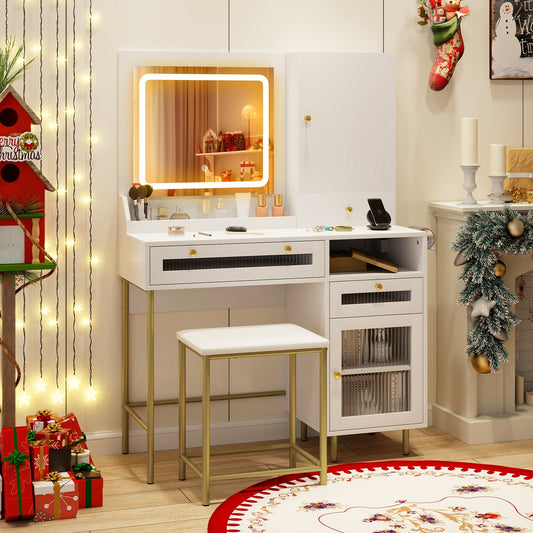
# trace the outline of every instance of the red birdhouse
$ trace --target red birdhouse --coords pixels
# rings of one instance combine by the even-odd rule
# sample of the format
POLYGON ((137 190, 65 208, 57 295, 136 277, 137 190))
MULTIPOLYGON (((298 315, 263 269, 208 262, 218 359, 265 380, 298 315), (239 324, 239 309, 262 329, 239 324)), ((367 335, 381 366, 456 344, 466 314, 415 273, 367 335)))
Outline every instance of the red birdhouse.
POLYGON ((0 95, 0 270, 26 270, 29 263, 34 265, 46 262, 44 255, 35 245, 34 241, 44 248, 45 227, 44 222, 45 190, 52 192, 55 190, 33 161, 41 159, 39 140, 31 131, 32 124, 40 124, 40 121, 13 88, 9 85, 0 95), (33 239, 28 237, 11 214, 6 205, 12 209, 33 239))

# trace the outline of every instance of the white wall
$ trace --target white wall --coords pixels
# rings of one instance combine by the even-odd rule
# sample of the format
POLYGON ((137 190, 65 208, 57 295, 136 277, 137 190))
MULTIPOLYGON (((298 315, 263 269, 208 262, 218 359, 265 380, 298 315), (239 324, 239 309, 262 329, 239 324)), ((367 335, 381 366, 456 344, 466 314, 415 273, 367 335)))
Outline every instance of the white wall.
MULTIPOLYGON (((488 144, 499 143, 517 146, 533 145, 533 114, 533 84, 529 81, 490 81, 488 77, 488 2, 471 5, 471 15, 464 19, 462 27, 466 50, 448 87, 440 93, 431 92, 427 83, 435 51, 428 27, 417 26, 417 1, 307 0, 268 0, 198 0, 153 0, 148 4, 139 0, 93 1, 99 19, 94 28, 94 129, 101 138, 94 152, 94 241, 101 262, 94 274, 93 381, 99 392, 97 404, 87 404, 80 396, 69 392, 67 408, 76 412, 100 453, 119 453, 121 413, 121 285, 117 273, 117 160, 118 144, 117 103, 118 99, 117 58, 120 49, 237 52, 331 51, 391 52, 397 55, 397 222, 404 225, 434 226, 427 209, 427 201, 463 199, 462 176, 459 167, 459 128, 461 116, 479 117, 479 168, 474 196, 482 200, 491 189, 487 176, 488 144)), ((167 354, 159 364, 173 365, 174 342, 173 333, 175 322, 186 325, 227 322, 227 309, 159 314, 156 320, 168 325, 158 336, 158 347, 167 354)), ((434 328, 437 305, 435 298, 436 261, 431 251, 429 257, 430 275, 430 403, 435 397, 434 328)), ((27 330, 28 386, 38 377, 39 355, 39 330, 34 319, 32 328, 27 330)), ((54 329, 45 329, 44 373, 52 384, 55 370, 54 329)), ((87 331, 78 332, 78 373, 85 379, 88 371, 87 331)), ((134 382, 143 383, 143 334, 136 332, 132 338, 137 353, 134 382)), ((281 313, 284 294, 276 294, 257 315, 271 321, 281 313)), ((79 253, 78 298, 87 305, 86 255, 79 253)), ((45 175, 54 175, 54 137, 45 145, 45 175)), ((19 423, 26 413, 49 405, 46 397, 34 395, 30 406, 18 410, 19 423)), ((168 409, 155 417, 159 427, 170 425, 175 414, 168 409)), ((49 282, 44 289, 49 308, 55 308, 54 286, 49 282)), ((72 368, 71 337, 67 326, 66 352, 66 366, 72 368)), ((131 321, 142 330, 143 318, 141 301, 131 321)), ((47 87, 45 100, 51 108, 56 101, 53 88, 47 87)), ((165 376, 161 385, 164 393, 170 393, 174 385, 165 376)), ((86 110, 78 115, 78 128, 87 127, 86 110)), ((80 230, 86 231, 86 212, 80 211, 80 230)), ((33 91, 29 104, 38 111, 38 95, 33 91)), ((242 306, 261 307, 261 294, 255 300, 242 306)), ((27 297, 33 307, 39 301, 35 292, 27 297)), ((49 216, 47 233, 54 234, 54 223, 49 216)), ((172 446, 173 433, 159 446, 172 446)), ((80 109, 87 90, 79 89, 80 109)), ((86 165, 86 153, 79 155, 79 165, 86 165)), ((86 48, 88 35, 79 31, 86 48)), ((134 442, 142 449, 141 436, 134 442)), ((20 36, 20 24, 13 30, 20 36)), ((50 48, 56 44, 51 35, 50 48)))

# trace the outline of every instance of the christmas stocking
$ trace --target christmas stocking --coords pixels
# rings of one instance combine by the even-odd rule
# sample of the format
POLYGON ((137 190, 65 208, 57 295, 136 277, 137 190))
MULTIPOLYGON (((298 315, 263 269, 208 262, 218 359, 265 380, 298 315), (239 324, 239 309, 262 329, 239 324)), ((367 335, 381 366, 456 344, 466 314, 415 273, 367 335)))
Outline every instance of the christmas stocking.
POLYGON ((433 40, 436 47, 436 55, 429 79, 429 85, 432 90, 439 91, 446 87, 452 76, 456 65, 462 56, 464 51, 464 43, 462 37, 460 26, 460 18, 455 17, 446 23, 434 24, 431 27, 433 34, 433 40))

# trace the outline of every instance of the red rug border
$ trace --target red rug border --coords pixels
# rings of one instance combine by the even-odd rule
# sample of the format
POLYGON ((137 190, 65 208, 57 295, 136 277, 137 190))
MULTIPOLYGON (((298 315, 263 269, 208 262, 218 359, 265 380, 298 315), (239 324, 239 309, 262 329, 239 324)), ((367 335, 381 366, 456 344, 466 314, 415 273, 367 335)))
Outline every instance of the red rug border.
MULTIPOLYGON (((418 466, 424 468, 430 467, 466 470, 484 471, 488 473, 498 473, 502 475, 511 474, 516 477, 523 476, 527 479, 533 479, 533 470, 524 469, 491 464, 433 460, 395 460, 387 461, 347 463, 328 466, 328 472, 333 473, 352 470, 367 470, 418 466)), ((227 533, 227 523, 230 516, 237 506, 251 496, 275 485, 297 480, 307 476, 318 475, 317 470, 306 473, 284 475, 262 481, 244 489, 224 500, 216 509, 209 520, 207 533, 227 533)))

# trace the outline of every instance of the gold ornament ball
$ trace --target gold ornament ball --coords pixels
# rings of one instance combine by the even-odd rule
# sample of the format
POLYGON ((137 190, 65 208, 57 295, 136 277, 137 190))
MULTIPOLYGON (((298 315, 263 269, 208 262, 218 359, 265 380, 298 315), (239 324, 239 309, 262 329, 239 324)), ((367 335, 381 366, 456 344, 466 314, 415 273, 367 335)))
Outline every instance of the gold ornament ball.
POLYGON ((500 278, 504 276, 506 271, 506 266, 504 262, 500 260, 498 260, 494 265, 493 270, 494 268, 494 273, 497 277, 501 277, 500 278))
POLYGON ((482 354, 476 354, 471 357, 471 362, 472 366, 478 373, 482 374, 486 374, 491 373, 491 368, 486 355, 482 354))
POLYGON ((519 219, 516 218, 507 223, 507 227, 509 234, 514 237, 518 237, 522 235, 524 233, 524 229, 525 229, 523 221, 519 219))

